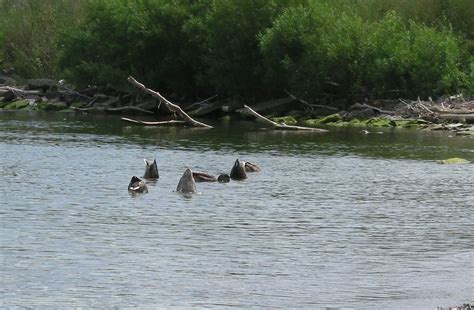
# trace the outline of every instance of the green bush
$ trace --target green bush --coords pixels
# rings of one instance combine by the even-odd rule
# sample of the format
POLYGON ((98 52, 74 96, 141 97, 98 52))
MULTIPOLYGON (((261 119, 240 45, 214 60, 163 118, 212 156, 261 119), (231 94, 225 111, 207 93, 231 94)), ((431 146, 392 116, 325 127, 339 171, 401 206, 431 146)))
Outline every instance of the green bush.
POLYGON ((57 41, 62 30, 67 25, 73 25, 81 16, 82 0, 75 1, 69 0, 46 0, 38 1, 32 0, 18 1, 4 0, 0 2, 0 54, 3 58, 3 66, 13 66, 17 74, 26 77, 54 77, 57 73, 57 68, 58 52, 57 41))
POLYGON ((261 37, 260 47, 265 60, 267 85, 276 91, 287 88, 294 92, 312 97, 322 96, 324 92, 331 92, 343 95, 351 95, 360 91, 367 76, 368 67, 366 58, 370 57, 372 52, 366 37, 367 27, 360 17, 339 12, 329 5, 322 3, 313 3, 308 7, 300 6, 286 10, 261 37))
POLYGON ((260 47, 266 63, 268 87, 275 87, 274 91, 287 88, 294 92, 312 97, 320 97, 324 92, 342 97, 373 96, 381 97, 418 96, 426 97, 455 92, 467 86, 467 78, 461 67, 466 61, 460 42, 449 29, 437 30, 414 22, 406 23, 394 12, 390 12, 379 22, 365 22, 357 14, 340 12, 333 6, 322 3, 314 3, 307 7, 291 8, 284 12, 261 37, 260 47))
POLYGON ((447 28, 439 30, 413 22, 406 24, 395 12, 390 12, 380 21, 376 23, 372 35, 368 37, 375 46, 373 83, 377 85, 374 90, 374 94, 385 97, 391 92, 410 97, 422 97, 435 96, 455 92, 465 87, 466 77, 462 70, 461 64, 465 62, 460 43, 456 36, 447 28))
POLYGON ((139 1, 121 0, 91 0, 86 7, 86 19, 79 29, 68 32, 62 41, 64 48, 61 58, 61 66, 66 72, 68 78, 81 85, 90 84, 108 85, 123 87, 127 76, 131 74, 148 85, 166 92, 175 92, 186 95, 201 93, 248 97, 254 97, 261 93, 262 64, 258 46, 258 33, 268 27, 281 10, 289 4, 304 2, 300 0, 277 1, 273 0, 213 1, 209 0, 191 2, 184 0, 143 0, 139 1))
POLYGON ((197 62, 193 58, 198 56, 191 52, 195 49, 183 28, 190 12, 189 6, 182 5, 183 1, 149 0, 134 1, 124 0, 113 0, 107 1, 91 0, 86 7, 86 19, 79 29, 73 29, 64 35, 62 42, 64 47, 61 57, 61 67, 65 70, 67 77, 80 85, 94 84, 124 87, 128 75, 133 75, 151 87, 157 87, 161 90, 169 91, 173 90, 181 93, 189 91, 193 86, 193 72, 192 64, 197 62))
POLYGON ((263 69, 262 58, 259 51, 259 33, 271 26, 272 22, 281 12, 284 8, 306 1, 256 0, 244 0, 240 1, 213 1, 212 5, 206 15, 202 17, 199 34, 202 38, 203 50, 207 51, 201 55, 206 69, 200 77, 200 82, 208 85, 217 92, 226 95, 255 98, 262 95, 262 81, 263 69))
POLYGON ((383 19, 386 14, 391 11, 396 11, 400 17, 407 21, 411 20, 425 25, 443 28, 448 25, 452 26, 454 31, 471 40, 474 40, 474 20, 472 17, 474 14, 474 1, 470 0, 427 0, 405 1, 383 0, 365 0, 361 1, 345 0, 340 0, 337 2, 346 4, 346 9, 356 11, 361 17, 375 21, 383 19))

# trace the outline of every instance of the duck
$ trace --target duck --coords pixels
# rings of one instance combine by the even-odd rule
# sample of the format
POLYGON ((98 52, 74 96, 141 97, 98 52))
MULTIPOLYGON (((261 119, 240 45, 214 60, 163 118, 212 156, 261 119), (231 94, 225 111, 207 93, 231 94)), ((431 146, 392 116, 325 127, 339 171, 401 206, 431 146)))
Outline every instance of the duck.
POLYGON ((147 179, 158 179, 159 177, 159 173, 156 161, 156 159, 153 160, 153 161, 146 159, 144 159, 145 165, 145 169, 144 178, 147 179))
POLYGON ((226 183, 230 182, 230 176, 227 174, 223 173, 221 174, 217 177, 217 181, 220 183, 226 183))
POLYGON ((223 173, 219 174, 217 177, 213 175, 204 172, 200 172, 192 171, 193 177, 196 183, 201 182, 213 182, 226 183, 230 182, 230 178, 229 174, 223 173))
POLYGON ((187 168, 180 179, 176 190, 177 192, 186 193, 197 193, 196 185, 194 179, 192 170, 189 168, 187 168))
POLYGON ((254 164, 249 162, 244 162, 245 171, 248 172, 257 172, 261 171, 261 168, 254 164))
POLYGON ((129 192, 138 193, 148 193, 148 189, 145 182, 139 178, 135 176, 133 176, 128 186, 128 190, 129 192))
POLYGON ((247 179, 246 169, 245 166, 245 162, 238 159, 236 159, 230 173, 230 178, 236 180, 242 180, 247 179))
POLYGON ((243 180, 247 178, 247 173, 257 172, 261 171, 261 168, 255 164, 237 159, 236 160, 232 169, 230 173, 230 178, 236 180, 243 180))
POLYGON ((193 179, 194 177, 195 182, 216 182, 218 178, 210 174, 204 172, 200 172, 192 171, 193 179))

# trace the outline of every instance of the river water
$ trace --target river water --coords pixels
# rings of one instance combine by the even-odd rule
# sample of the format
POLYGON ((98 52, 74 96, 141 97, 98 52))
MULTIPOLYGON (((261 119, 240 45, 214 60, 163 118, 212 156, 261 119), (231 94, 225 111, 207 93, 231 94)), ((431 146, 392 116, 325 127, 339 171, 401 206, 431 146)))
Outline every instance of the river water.
POLYGON ((0 120, 0 306, 18 308, 112 307, 167 308, 225 308, 230 307, 380 309, 433 309, 437 306, 453 306, 474 301, 474 199, 473 188, 474 165, 439 165, 435 160, 461 156, 474 162, 474 138, 453 136, 449 133, 386 129, 379 133, 362 134, 359 129, 333 129, 325 134, 261 130, 262 125, 249 122, 216 121, 214 130, 179 128, 140 127, 123 123, 116 117, 98 117, 69 114, 34 114, 1 112, 0 120), (254 162, 264 169, 243 181, 226 183, 197 183, 199 194, 189 197, 173 192, 186 167, 215 174, 229 171, 236 158, 254 162), (157 158, 161 178, 156 183, 148 182, 149 193, 136 196, 127 193, 127 185, 132 175, 143 176, 143 158, 157 158))

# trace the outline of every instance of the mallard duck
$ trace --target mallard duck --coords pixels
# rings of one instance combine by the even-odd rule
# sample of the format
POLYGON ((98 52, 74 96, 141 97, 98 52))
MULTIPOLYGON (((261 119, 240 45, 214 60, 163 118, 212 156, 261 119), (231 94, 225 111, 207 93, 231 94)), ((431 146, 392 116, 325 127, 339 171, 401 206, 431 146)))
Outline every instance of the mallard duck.
POLYGON ((230 180, 230 176, 227 174, 220 174, 217 179, 218 182, 221 183, 228 183, 230 180))
POLYGON ((186 193, 197 193, 197 191, 195 181, 193 177, 193 172, 188 167, 183 174, 179 182, 176 190, 177 192, 186 193))
POLYGON ((217 180, 218 179, 214 176, 203 172, 196 172, 194 171, 192 172, 195 182, 216 182, 217 180))
POLYGON ((133 176, 128 186, 128 190, 131 192, 140 193, 148 193, 148 189, 145 182, 139 178, 135 176, 133 176))
POLYGON ((261 171, 261 168, 254 164, 249 162, 244 162, 245 171, 248 172, 257 172, 261 171))
POLYGON ((230 174, 230 179, 241 180, 246 179, 247 177, 246 173, 249 172, 257 172, 261 171, 261 168, 254 164, 249 162, 243 161, 236 159, 236 160, 230 174))
POLYGON ((237 158, 233 166, 230 173, 230 178, 232 179, 239 180, 243 180, 247 178, 245 166, 245 162, 244 161, 240 161, 237 158))
POLYGON ((145 159, 144 158, 145 165, 145 169, 144 178, 147 179, 158 179, 159 177, 158 167, 157 166, 156 159, 153 160, 153 161, 145 159))

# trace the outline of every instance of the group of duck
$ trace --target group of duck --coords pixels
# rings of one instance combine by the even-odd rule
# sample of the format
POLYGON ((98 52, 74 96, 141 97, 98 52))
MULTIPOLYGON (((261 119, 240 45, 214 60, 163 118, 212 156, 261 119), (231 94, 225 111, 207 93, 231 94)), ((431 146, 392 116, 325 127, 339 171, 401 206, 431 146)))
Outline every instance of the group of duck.
MULTIPOLYGON (((191 193, 197 193, 196 182, 213 182, 226 183, 231 181, 229 180, 243 180, 247 178, 247 173, 252 172, 257 172, 261 170, 258 166, 252 163, 236 159, 236 160, 229 174, 224 173, 216 176, 203 172, 199 172, 193 171, 189 168, 186 169, 179 181, 176 191, 178 192, 190 194, 191 193)), ((144 159, 145 165, 145 172, 143 178, 149 180, 155 180, 159 179, 159 173, 156 159, 152 160, 144 159)), ((136 176, 133 176, 128 186, 128 191, 134 193, 147 193, 148 189, 145 181, 136 176)))

